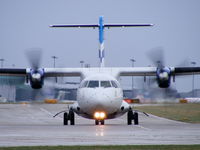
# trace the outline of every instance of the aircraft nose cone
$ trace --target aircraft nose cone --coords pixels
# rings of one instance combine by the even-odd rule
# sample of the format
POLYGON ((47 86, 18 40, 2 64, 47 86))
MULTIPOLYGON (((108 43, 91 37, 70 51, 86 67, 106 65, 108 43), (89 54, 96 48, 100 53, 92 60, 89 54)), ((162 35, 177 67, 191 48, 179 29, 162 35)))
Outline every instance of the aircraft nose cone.
POLYGON ((115 93, 113 90, 114 89, 107 89, 101 88, 103 89, 98 88, 100 89, 87 89, 88 91, 84 93, 88 93, 90 94, 85 94, 83 98, 80 102, 80 104, 83 110, 89 114, 94 114, 94 112, 98 111, 102 111, 107 113, 105 114, 114 113, 120 107, 121 103, 121 101, 117 99, 116 100, 115 93))
POLYGON ((105 105, 108 105, 111 99, 107 96, 105 95, 99 95, 101 96, 96 96, 94 97, 95 101, 96 104, 98 108, 102 107, 103 108, 107 106, 105 105))
POLYGON ((111 95, 107 94, 104 92, 96 92, 98 93, 93 93, 95 94, 91 95, 90 100, 91 98, 91 106, 93 106, 95 112, 97 110, 108 111, 112 109, 112 105, 113 99, 111 95))

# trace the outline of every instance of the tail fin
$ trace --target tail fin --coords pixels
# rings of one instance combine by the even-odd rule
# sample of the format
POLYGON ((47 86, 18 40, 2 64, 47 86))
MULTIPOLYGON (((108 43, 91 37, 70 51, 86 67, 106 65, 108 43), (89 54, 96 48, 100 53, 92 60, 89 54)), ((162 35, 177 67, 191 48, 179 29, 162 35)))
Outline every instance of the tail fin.
POLYGON ((100 45, 99 50, 99 55, 100 63, 100 67, 104 67, 105 65, 105 58, 104 43, 104 29, 103 18, 101 15, 99 18, 99 41, 100 45))
POLYGON ((59 25, 50 25, 50 27, 57 28, 77 28, 75 27, 82 28, 99 28, 99 40, 100 46, 99 51, 100 67, 104 67, 105 65, 105 56, 104 39, 104 29, 105 27, 109 28, 114 27, 123 27, 121 28, 128 27, 149 27, 154 25, 152 24, 104 24, 103 19, 103 18, 101 15, 99 18, 99 24, 75 24, 59 25))

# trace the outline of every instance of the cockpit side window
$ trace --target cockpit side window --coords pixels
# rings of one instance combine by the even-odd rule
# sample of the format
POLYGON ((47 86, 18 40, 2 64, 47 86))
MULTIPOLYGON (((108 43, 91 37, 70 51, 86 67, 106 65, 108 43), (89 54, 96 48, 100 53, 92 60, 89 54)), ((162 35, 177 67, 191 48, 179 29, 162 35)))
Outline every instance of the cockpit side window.
POLYGON ((88 81, 84 81, 80 87, 80 88, 84 88, 87 87, 88 83, 88 81))
POLYGON ((108 87, 112 87, 110 81, 101 81, 101 87, 108 88, 108 87))
POLYGON ((89 81, 88 86, 86 87, 90 88, 94 88, 99 87, 99 81, 89 81))
POLYGON ((119 87, 115 81, 111 81, 113 87, 118 88, 119 88, 119 87))

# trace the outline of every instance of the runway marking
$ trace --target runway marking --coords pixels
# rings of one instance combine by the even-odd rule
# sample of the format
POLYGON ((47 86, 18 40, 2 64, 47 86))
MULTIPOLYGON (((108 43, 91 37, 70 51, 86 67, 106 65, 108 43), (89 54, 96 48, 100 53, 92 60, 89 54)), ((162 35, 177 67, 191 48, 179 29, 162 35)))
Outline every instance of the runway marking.
POLYGON ((141 128, 149 131, 152 130, 152 129, 144 127, 140 125, 136 125, 141 128))
MULTIPOLYGON (((43 108, 40 108, 40 110, 48 114, 53 117, 55 114, 54 114, 43 108)), ((59 116, 55 117, 61 119, 61 117, 59 116)))
POLYGON ((97 126, 94 124, 94 120, 85 119, 79 116, 80 120, 77 120, 77 126, 63 126, 61 119, 62 115, 56 119, 54 119, 52 114, 63 108, 61 104, 56 104, 55 106, 51 107, 45 104, 44 106, 39 105, 35 105, 29 108, 27 107, 22 108, 17 105, 8 105, 4 105, 0 107, 7 107, 10 109, 6 110, 1 109, 0 118, 0 146, 13 146, 44 145, 135 145, 150 144, 148 145, 161 144, 161 145, 168 144, 199 144, 200 138, 200 124, 179 124, 156 118, 150 116, 149 119, 141 114, 141 124, 137 125, 126 125, 127 120, 126 115, 122 118, 113 119, 112 121, 106 122, 104 126, 97 126), (32 114, 35 118, 33 122, 27 121, 32 114), (8 110, 12 109, 12 111, 8 110))
POLYGON ((168 121, 173 123, 186 124, 190 124, 188 123, 179 121, 173 120, 166 118, 160 117, 155 115, 149 114, 150 117, 155 118, 161 120, 168 121))

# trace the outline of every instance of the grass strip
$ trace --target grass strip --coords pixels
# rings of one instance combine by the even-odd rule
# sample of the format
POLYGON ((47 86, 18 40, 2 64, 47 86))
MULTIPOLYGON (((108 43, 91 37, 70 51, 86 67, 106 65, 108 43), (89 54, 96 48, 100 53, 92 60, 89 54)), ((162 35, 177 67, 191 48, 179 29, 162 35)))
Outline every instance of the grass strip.
POLYGON ((166 104, 168 105, 156 106, 140 106, 136 107, 136 109, 147 113, 152 114, 157 116, 166 118, 179 121, 191 123, 200 123, 200 104, 166 104))
POLYGON ((0 150, 170 150, 198 150, 200 149, 200 145, 129 145, 127 146, 32 146, 8 147, 0 147, 0 150))

